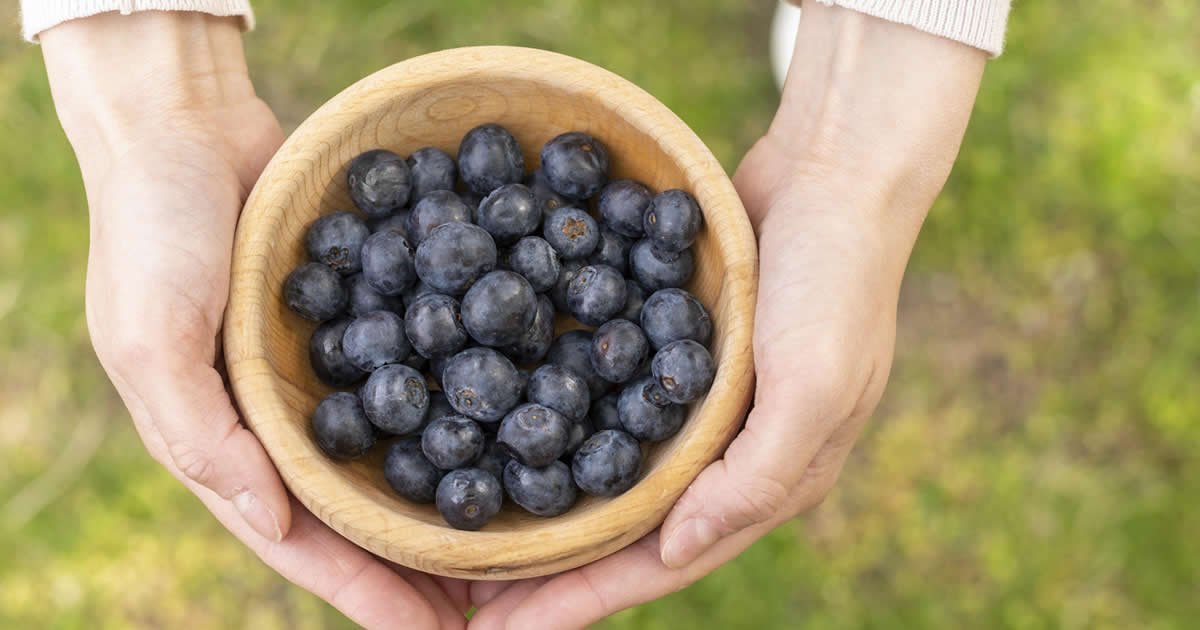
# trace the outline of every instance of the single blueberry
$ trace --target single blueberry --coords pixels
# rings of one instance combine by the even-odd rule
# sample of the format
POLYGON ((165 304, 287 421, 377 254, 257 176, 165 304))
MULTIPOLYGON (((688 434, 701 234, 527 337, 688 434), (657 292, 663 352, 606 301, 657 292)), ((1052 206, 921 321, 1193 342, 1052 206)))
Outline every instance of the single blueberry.
POLYGON ((702 212, 695 198, 685 191, 677 189, 661 192, 656 196, 644 216, 643 225, 647 239, 653 242, 660 251, 671 253, 682 252, 693 244, 702 226, 702 212))
POLYGON ((628 274, 628 263, 629 253, 633 244, 632 240, 614 231, 601 227, 597 248, 586 258, 590 265, 602 264, 610 266, 616 269, 623 275, 628 274))
POLYGON ((625 307, 627 295, 626 280, 615 268, 605 265, 590 265, 582 268, 568 286, 567 295, 567 304, 572 315, 582 323, 593 326, 598 326, 608 321, 625 307))
POLYGON ((574 330, 563 333, 556 338, 545 358, 546 363, 561 365, 573 371, 587 382, 590 396, 594 398, 600 397, 611 385, 595 371, 590 362, 590 349, 592 338, 592 333, 584 330, 574 330))
MULTIPOLYGON (((539 169, 525 178, 525 185, 533 191, 538 206, 544 216, 548 216, 560 209, 573 205, 571 201, 554 191, 550 186, 543 171, 539 169)), ((639 230, 641 224, 639 220, 639 230)))
POLYGON ((521 401, 521 382, 517 369, 508 358, 491 348, 470 348, 455 355, 447 361, 442 372, 442 386, 451 404, 459 414, 481 422, 498 422, 521 401))
POLYGON ((587 438, 591 436, 595 431, 594 427, 586 417, 580 420, 572 422, 571 425, 567 449, 563 459, 569 461, 570 456, 574 454, 587 438))
POLYGON ((697 400, 706 394, 711 387, 715 377, 716 367, 712 356, 704 346, 690 339, 684 339, 665 344, 655 355, 651 364, 652 375, 665 392, 668 399, 677 404, 686 404, 697 400))
POLYGON ((653 349, 657 350, 674 341, 685 339, 690 339, 704 345, 709 343, 712 333, 712 324, 708 311, 698 299, 686 291, 679 289, 663 289, 651 294, 643 306, 640 323, 653 349))
POLYGON ((476 224, 488 231, 498 244, 511 244, 525 236, 536 232, 542 221, 542 214, 532 191, 522 184, 508 184, 494 190, 480 203, 474 215, 476 224))
POLYGON ((406 335, 415 351, 422 356, 428 358, 451 355, 462 349, 468 340, 468 335, 461 318, 459 302, 451 297, 439 294, 427 294, 415 300, 405 314, 404 318, 406 335))
POLYGON ((546 217, 543 230, 543 238, 551 244, 564 260, 585 258, 593 252, 599 243, 599 228, 595 220, 583 210, 571 207, 562 209, 546 217))
POLYGON ((390 230, 372 234, 364 244, 361 257, 364 277, 372 288, 384 295, 399 295, 412 285, 417 279, 412 248, 409 242, 400 232, 390 230))
POLYGON ((369 218, 367 224, 372 234, 387 230, 393 230, 399 232, 407 237, 407 221, 410 211, 405 209, 400 209, 391 214, 381 218, 369 218))
POLYGON ((406 435, 416 432, 424 425, 429 406, 429 396, 423 376, 412 368, 402 365, 388 365, 377 370, 372 374, 359 392, 367 416, 374 425, 386 433, 397 435, 406 435))
POLYGON ((652 377, 646 376, 630 383, 621 391, 618 401, 618 411, 623 428, 631 435, 639 440, 654 442, 664 440, 676 434, 682 426, 685 418, 685 407, 670 402, 661 388, 652 377))
POLYGON ((434 503, 438 485, 445 473, 426 458, 421 447, 421 438, 411 437, 394 442, 388 449, 384 463, 384 474, 385 478, 394 491, 402 497, 413 502, 427 504, 434 503))
POLYGON ((558 279, 549 292, 552 302, 557 310, 565 313, 569 312, 569 306, 567 300, 567 291, 570 283, 578 273, 580 269, 584 267, 585 263, 580 260, 563 260, 561 264, 558 279))
POLYGON ((538 236, 527 236, 517 241, 508 251, 507 268, 524 276, 536 293, 543 293, 553 288, 558 280, 562 267, 557 253, 548 242, 538 236))
POLYGON ((573 482, 570 467, 559 461, 555 461, 543 467, 531 467, 514 460, 509 462, 505 467, 503 484, 508 495, 512 500, 527 511, 537 516, 551 517, 563 514, 575 503, 577 492, 573 482))
POLYGON ((529 283, 524 277, 513 271, 494 271, 479 279, 467 292, 462 301, 462 321, 472 338, 482 344, 495 347, 505 346, 517 343, 533 322, 537 312, 537 297, 529 283))
POLYGON ((433 191, 444 190, 453 190, 457 174, 457 169, 453 159, 446 152, 434 147, 424 147, 411 154, 407 161, 412 177, 412 187, 411 198, 415 201, 419 201, 433 191))
POLYGON ((686 249, 678 253, 669 253, 658 250, 648 239, 642 239, 634 244, 630 252, 630 268, 632 277, 648 291, 655 291, 666 288, 676 288, 684 286, 693 275, 695 264, 692 249, 686 249))
POLYGON ((357 396, 347 392, 337 392, 327 397, 319 403, 312 417, 312 427, 318 446, 328 455, 337 459, 354 459, 366 453, 375 443, 375 436, 371 425, 357 396))
POLYGON ((404 322, 400 316, 390 311, 375 311, 356 319, 347 327, 343 336, 342 347, 344 355, 351 364, 364 371, 373 371, 385 365, 401 363, 411 355, 411 348, 404 331, 404 322))
POLYGON ((590 403, 590 394, 586 381, 571 370, 559 365, 547 364, 539 367, 531 375, 528 387, 527 398, 530 402, 537 403, 557 411, 573 422, 586 418, 590 403))
POLYGON ((617 430, 604 430, 596 433, 586 440, 574 455, 571 468, 574 481, 582 491, 593 496, 612 497, 626 492, 636 484, 640 471, 642 455, 638 442, 626 432, 617 430))
POLYGON ((623 430, 619 417, 617 406, 619 394, 608 394, 595 401, 592 405, 589 414, 589 419, 595 431, 601 431, 613 429, 623 430))
POLYGON ((404 158, 389 151, 378 149, 363 153, 352 160, 347 170, 347 181, 351 196, 356 206, 370 217, 384 217, 405 205, 409 200, 411 189, 411 172, 404 158))
POLYGON ((448 416, 433 421, 424 429, 421 442, 422 450, 431 463, 444 470, 450 470, 467 466, 473 464, 484 451, 484 435, 478 424, 467 418, 460 416, 448 416))
POLYGON ((312 223, 306 233, 305 242, 310 260, 325 264, 343 275, 350 275, 361 270, 361 251, 364 243, 370 234, 369 227, 353 212, 335 212, 320 217, 312 223))
POLYGON ((629 238, 641 238, 644 233, 644 216, 654 197, 647 187, 635 181, 629 180, 618 180, 610 183, 601 191, 598 202, 599 211, 603 219, 612 230, 629 238))
POLYGON ((352 320, 347 317, 327 322, 318 326, 310 339, 309 348, 309 357, 311 366, 320 380, 330 387, 339 388, 347 387, 356 383, 366 377, 366 373, 355 366, 345 357, 342 348, 342 341, 345 330, 350 324, 352 320))
POLYGON ((628 320, 616 319, 605 323, 596 330, 593 337, 589 355, 592 366, 600 376, 613 383, 623 383, 633 378, 646 359, 649 353, 649 344, 641 328, 628 320))
POLYGON ((472 223, 472 209, 459 198, 454 192, 447 190, 439 190, 431 192, 418 202, 408 215, 406 229, 409 237, 414 246, 419 246, 437 226, 453 222, 472 223))
POLYGON ((524 174, 524 158, 518 142, 508 130, 496 124, 485 124, 470 130, 463 138, 459 148, 458 159, 459 171, 463 180, 472 191, 480 195, 487 195, 503 185, 519 182, 524 174))
POLYGON ((527 403, 517 407, 504 417, 497 434, 497 442, 518 461, 528 466, 545 466, 561 457, 566 451, 570 437, 570 421, 557 412, 542 405, 527 403))
POLYGON ((555 312, 550 300, 544 295, 538 295, 537 300, 537 309, 534 321, 522 334, 519 340, 515 343, 502 348, 502 352, 518 364, 531 364, 542 360, 548 352, 554 340, 555 312))
POLYGON ((512 457, 495 440, 494 436, 486 437, 485 446, 483 452, 473 466, 484 470, 496 477, 503 486, 504 469, 508 462, 512 461, 512 457))
POLYGON ((483 229, 469 223, 453 222, 439 226, 418 246, 416 256, 416 271, 421 280, 437 291, 453 295, 463 295, 476 280, 495 269, 497 260, 497 248, 491 236, 483 229))
POLYGON ((351 276, 346 279, 349 298, 348 303, 348 313, 354 317, 360 317, 374 311, 383 310, 391 311, 400 314, 404 314, 404 305, 400 296, 390 296, 381 294, 372 287, 363 274, 359 273, 351 276))
POLYGON ((645 290, 634 280, 626 279, 627 294, 625 306, 621 312, 617 314, 617 318, 624 319, 635 322, 640 322, 641 314, 646 296, 645 290))
POLYGON ((589 198, 597 194, 608 180, 609 160, 606 148, 592 136, 581 132, 567 132, 556 137, 544 145, 540 154, 543 172, 547 181, 553 190, 568 198, 580 200, 589 198))
POLYGON ((291 272, 285 280, 283 292, 286 305, 297 314, 306 319, 319 322, 335 318, 345 310, 348 300, 348 294, 341 275, 324 264, 311 262, 300 266, 291 272))
POLYGON ((503 501, 503 491, 499 481, 489 473, 477 468, 465 468, 449 472, 441 479, 436 492, 436 504, 439 512, 449 525, 460 530, 476 531, 480 529, 500 511, 503 501))

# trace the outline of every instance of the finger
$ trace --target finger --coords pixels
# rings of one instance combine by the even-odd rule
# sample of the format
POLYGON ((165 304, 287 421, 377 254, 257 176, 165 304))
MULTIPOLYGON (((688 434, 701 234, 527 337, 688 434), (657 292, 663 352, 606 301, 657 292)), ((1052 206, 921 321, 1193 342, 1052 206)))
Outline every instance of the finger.
POLYGON ((477 607, 481 607, 490 602, 497 597, 507 589, 521 581, 485 581, 475 582, 470 585, 470 595, 471 603, 477 607))
POLYGON ((465 621, 467 612, 471 606, 468 596, 468 585, 465 581, 427 574, 398 564, 386 562, 389 567, 425 596, 437 609, 454 611, 456 615, 465 621))
POLYGON ((543 628, 539 622, 531 626, 512 626, 509 619, 511 612, 518 608, 523 602, 552 580, 552 576, 543 577, 504 583, 505 587, 488 602, 482 605, 478 605, 478 610, 467 626, 473 630, 502 630, 508 628, 543 628))

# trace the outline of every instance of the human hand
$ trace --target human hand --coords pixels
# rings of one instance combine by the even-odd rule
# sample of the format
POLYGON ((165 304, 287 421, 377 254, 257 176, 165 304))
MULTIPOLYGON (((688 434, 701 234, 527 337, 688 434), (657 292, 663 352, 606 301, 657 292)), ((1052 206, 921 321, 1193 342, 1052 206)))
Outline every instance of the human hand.
POLYGON ((358 623, 370 627, 454 628, 465 625, 468 586, 462 581, 435 578, 387 564, 336 534, 289 497, 257 437, 243 426, 223 378, 219 334, 226 304, 235 225, 244 201, 264 166, 283 140, 281 128, 267 105, 256 96, 248 78, 237 25, 230 20, 189 13, 138 13, 128 17, 111 13, 66 23, 42 34, 41 39, 59 116, 79 159, 90 206, 91 236, 87 283, 87 321, 97 355, 126 404, 149 453, 200 498, 215 516, 235 535, 284 576, 334 605, 358 623))

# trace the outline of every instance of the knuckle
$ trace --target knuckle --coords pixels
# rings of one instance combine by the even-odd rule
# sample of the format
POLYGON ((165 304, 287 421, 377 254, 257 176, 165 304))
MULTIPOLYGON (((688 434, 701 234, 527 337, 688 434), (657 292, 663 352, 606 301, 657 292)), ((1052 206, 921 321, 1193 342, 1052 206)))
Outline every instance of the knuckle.
POLYGON ((789 494, 783 484, 765 477, 751 477, 733 485, 732 489, 735 509, 734 523, 727 516, 726 525, 738 528, 742 528, 769 520, 785 507, 789 494))
POLYGON ((201 485, 207 486, 215 479, 216 467, 211 456, 201 450, 183 442, 174 442, 168 446, 168 453, 173 464, 183 475, 201 485))

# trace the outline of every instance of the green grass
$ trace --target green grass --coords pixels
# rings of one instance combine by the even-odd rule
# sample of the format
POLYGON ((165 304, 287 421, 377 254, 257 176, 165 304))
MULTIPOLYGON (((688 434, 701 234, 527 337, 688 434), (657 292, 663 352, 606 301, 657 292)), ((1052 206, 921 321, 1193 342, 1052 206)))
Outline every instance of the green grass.
MULTIPOLYGON (((918 243, 902 299, 897 360, 891 388, 833 495, 819 510, 777 530, 735 561, 686 591, 612 618, 605 628, 875 628, 920 627, 1062 628, 1186 628, 1200 618, 1200 422, 1200 65, 1200 9, 1184 0, 1017 2, 1006 55, 990 64, 960 160, 918 243)), ((202 506, 148 459, 90 350, 81 306, 87 237, 84 196, 72 155, 56 123, 38 50, 16 42, 15 32, 0 45, 0 439, 0 627, 316 628, 349 626, 339 614, 273 575, 208 517, 202 506)), ((654 93, 690 123, 729 169, 769 121, 776 100, 764 54, 770 4, 733 0, 641 2, 349 2, 296 4, 259 0, 260 29, 246 39, 257 86, 290 128, 342 87, 384 65, 423 52, 466 44, 511 43, 559 50, 611 68, 654 93)))

